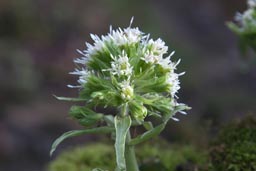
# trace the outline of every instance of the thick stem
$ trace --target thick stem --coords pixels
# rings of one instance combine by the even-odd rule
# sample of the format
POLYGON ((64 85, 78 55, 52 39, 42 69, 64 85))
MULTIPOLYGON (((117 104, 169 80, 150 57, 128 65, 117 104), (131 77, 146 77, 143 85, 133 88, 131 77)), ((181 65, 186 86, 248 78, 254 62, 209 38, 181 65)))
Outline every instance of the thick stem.
POLYGON ((126 137, 125 155, 126 164, 126 168, 127 170, 125 171, 139 171, 139 170, 135 154, 134 146, 132 145, 128 145, 128 143, 131 139, 130 130, 129 130, 126 137))

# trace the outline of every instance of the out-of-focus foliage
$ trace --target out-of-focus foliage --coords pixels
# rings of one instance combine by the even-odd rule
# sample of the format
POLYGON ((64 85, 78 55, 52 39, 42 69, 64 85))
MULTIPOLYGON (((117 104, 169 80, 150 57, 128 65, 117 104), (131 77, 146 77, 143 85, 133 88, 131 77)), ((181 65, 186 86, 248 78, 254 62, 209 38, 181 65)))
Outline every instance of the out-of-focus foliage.
MULTIPOLYGON (((137 148, 137 155, 140 165, 140 170, 143 171, 174 171, 179 170, 194 171, 199 165, 203 165, 206 161, 206 154, 196 149, 195 147, 187 145, 182 146, 180 145, 171 145, 164 142, 158 143, 154 142, 154 143, 143 144, 137 148)), ((91 171, 92 168, 98 167, 104 169, 114 170, 115 166, 115 155, 113 147, 110 145, 103 144, 97 143, 99 144, 94 144, 88 145, 84 147, 78 147, 74 149, 68 150, 59 155, 55 160, 50 163, 49 167, 49 171, 91 171)))
POLYGON ((196 147, 191 145, 169 144, 165 142, 159 141, 153 142, 155 143, 142 144, 142 146, 139 146, 138 149, 137 157, 141 164, 141 171, 151 171, 160 170, 160 167, 156 167, 162 165, 166 170, 167 171, 193 171, 195 170, 202 165, 206 164, 206 153, 201 150, 196 149, 196 147))
POLYGON ((248 0, 248 9, 243 13, 237 13, 235 17, 235 22, 236 20, 237 24, 235 24, 231 22, 228 23, 228 27, 235 33, 239 36, 241 50, 243 53, 246 52, 247 48, 250 47, 255 51, 256 51, 256 1, 254 0, 248 0))
POLYGON ((88 145, 84 147, 77 147, 74 149, 68 150, 64 152, 53 161, 50 163, 49 167, 49 171, 82 171, 80 170, 86 171, 90 171, 94 168, 96 167, 104 169, 110 169, 114 170, 115 166, 115 155, 114 151, 113 146, 97 143, 99 144, 94 144, 88 145))
POLYGON ((210 156, 211 160, 212 169, 218 171, 255 171, 256 169, 256 121, 255 117, 250 116, 241 121, 236 123, 232 123, 224 128, 219 134, 212 147, 211 148, 210 156))

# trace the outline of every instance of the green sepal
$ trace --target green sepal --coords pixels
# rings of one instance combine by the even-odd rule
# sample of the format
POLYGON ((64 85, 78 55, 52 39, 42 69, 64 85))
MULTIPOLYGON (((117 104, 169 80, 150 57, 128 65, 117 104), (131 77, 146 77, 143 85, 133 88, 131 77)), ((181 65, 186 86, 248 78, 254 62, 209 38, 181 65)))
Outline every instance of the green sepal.
POLYGON ((126 136, 130 128, 131 124, 131 119, 129 115, 127 115, 122 117, 118 116, 115 116, 114 120, 115 126, 116 135, 115 142, 116 159, 118 170, 121 171, 125 171, 126 169, 125 154, 125 150, 126 136))
POLYGON ((63 134, 54 141, 51 148, 50 152, 50 156, 52 156, 53 153, 56 149, 59 144, 66 139, 69 138, 82 135, 85 134, 103 134, 110 133, 114 131, 114 128, 112 127, 108 127, 104 126, 106 127, 100 127, 94 128, 83 130, 77 130, 69 131, 63 134))

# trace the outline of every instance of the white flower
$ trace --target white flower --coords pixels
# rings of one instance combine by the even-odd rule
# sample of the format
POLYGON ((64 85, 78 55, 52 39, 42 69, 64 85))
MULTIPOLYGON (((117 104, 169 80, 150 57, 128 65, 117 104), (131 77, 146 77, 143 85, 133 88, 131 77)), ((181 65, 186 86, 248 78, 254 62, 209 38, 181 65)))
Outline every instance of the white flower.
POLYGON ((179 59, 178 62, 174 63, 171 61, 171 57, 174 55, 175 51, 173 51, 169 56, 165 58, 161 58, 158 63, 159 64, 165 69, 171 71, 175 70, 177 65, 181 62, 180 61, 179 59))
POLYGON ((81 54, 82 56, 83 54, 83 56, 74 60, 74 63, 85 65, 86 65, 86 64, 88 60, 88 55, 85 53, 77 49, 77 52, 81 54))
POLYGON ((135 43, 137 43, 146 38, 147 37, 142 35, 144 34, 137 28, 139 27, 133 28, 131 28, 131 26, 133 19, 132 19, 129 27, 128 27, 124 29, 119 28, 116 30, 112 30, 112 28, 110 25, 110 33, 107 34, 107 35, 99 37, 99 36, 92 34, 90 34, 91 37, 94 42, 93 44, 86 42, 87 49, 82 51, 79 51, 83 56, 87 58, 87 59, 85 62, 85 58, 78 59, 74 62, 82 64, 84 64, 82 63, 87 62, 89 57, 93 56, 94 55, 98 52, 104 50, 102 49, 106 47, 106 44, 111 43, 118 46, 134 44, 135 43))
POLYGON ((172 73, 171 73, 168 75, 167 82, 169 84, 169 88, 171 96, 174 97, 176 93, 177 93, 180 88, 180 83, 179 78, 178 78, 180 74, 172 73))
POLYGON ((108 35, 114 43, 115 44, 119 46, 121 46, 127 44, 129 45, 135 43, 139 42, 141 40, 142 36, 143 33, 137 28, 131 28, 129 27, 123 30, 120 28, 117 30, 112 30, 110 34, 108 35))
MULTIPOLYGON (((69 73, 75 75, 79 75, 78 83, 81 85, 85 84, 87 81, 87 79, 90 74, 91 73, 87 70, 83 68, 82 69, 82 70, 75 69, 75 71, 69 73)), ((68 87, 72 87, 70 88, 77 87, 82 87, 80 86, 76 86, 68 85, 68 87)))
POLYGON ((113 56, 111 57, 115 60, 112 62, 111 63, 111 67, 113 67, 109 70, 111 71, 113 75, 123 76, 127 76, 129 77, 132 73, 133 69, 129 62, 129 59, 127 55, 123 50, 122 54, 117 57, 113 57, 113 56))
POLYGON ((129 81, 126 80, 124 81, 119 84, 121 89, 121 96, 123 100, 131 100, 134 94, 134 90, 133 89, 130 85, 129 81))
POLYGON ((133 28, 127 27, 129 28, 124 29, 124 34, 127 39, 127 42, 130 44, 139 42, 141 40, 142 32, 136 27, 137 28, 133 28))
POLYGON ((152 40, 154 39, 150 39, 148 43, 148 45, 150 48, 150 49, 153 53, 154 54, 160 56, 161 56, 166 53, 167 53, 168 49, 168 46, 165 46, 165 42, 163 41, 161 41, 163 40, 159 38, 155 41, 152 40))
POLYGON ((127 43, 127 40, 125 36, 124 35, 123 30, 119 28, 118 30, 112 30, 110 34, 108 35, 115 45, 119 46, 123 45, 127 43))
POLYGON ((90 54, 90 56, 95 54, 97 51, 101 51, 104 46, 104 41, 100 39, 97 35, 90 34, 91 38, 94 40, 94 44, 92 46, 90 43, 86 42, 87 50, 85 51, 89 56, 90 54))
POLYGON ((144 44, 145 48, 144 49, 145 53, 144 51, 145 56, 140 59, 144 60, 147 63, 152 63, 156 64, 163 60, 163 55, 168 52, 168 48, 169 47, 165 46, 165 42, 163 42, 160 38, 155 41, 152 39, 148 40, 150 41, 145 41, 144 44))
POLYGON ((154 63, 158 63, 160 57, 156 55, 152 54, 154 53, 148 50, 145 52, 145 56, 141 58, 143 60, 147 63, 152 63, 150 64, 154 63))

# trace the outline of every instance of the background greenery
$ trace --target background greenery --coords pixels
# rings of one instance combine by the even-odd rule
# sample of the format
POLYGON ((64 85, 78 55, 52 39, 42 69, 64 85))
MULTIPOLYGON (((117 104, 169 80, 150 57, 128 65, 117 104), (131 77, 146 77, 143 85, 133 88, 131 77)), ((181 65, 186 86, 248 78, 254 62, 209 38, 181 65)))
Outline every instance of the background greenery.
MULTIPOLYGON (((205 152, 201 151, 190 145, 171 145, 165 142, 157 140, 157 141, 144 144, 137 147, 136 154, 138 159, 139 165, 141 171, 174 171, 178 169, 181 170, 192 171, 196 169, 201 165, 205 164, 207 160, 207 156, 205 152)), ((108 144, 96 143, 98 144, 90 144, 86 146, 82 147, 78 147, 64 152, 54 161, 50 163, 49 167, 49 171, 90 171, 96 167, 103 169, 110 170, 114 170, 115 166, 115 158, 113 146, 108 144)))
MULTIPOLYGON (((175 50, 174 60, 181 58, 182 62, 178 68, 180 72, 186 71, 186 75, 182 76, 181 81, 182 88, 179 94, 180 100, 193 108, 186 117, 179 114, 180 122, 170 122, 162 136, 171 143, 183 143, 192 145, 196 147, 207 148, 208 141, 214 137, 219 131, 220 126, 235 118, 240 118, 250 113, 255 115, 256 109, 255 91, 256 85, 255 53, 249 51, 245 57, 241 55, 238 48, 238 38, 226 27, 225 22, 233 19, 236 11, 244 11, 246 7, 246 1, 236 0, 230 1, 214 0, 164 0, 160 1, 152 0, 143 0, 139 1, 131 0, 108 0, 102 1, 87 0, 61 1, 39 0, 1 0, 0 5, 0 170, 16 171, 43 170, 50 160, 49 155, 50 146, 55 138, 65 131, 82 128, 68 117, 69 103, 57 101, 52 95, 67 96, 77 96, 77 90, 73 90, 66 87, 67 84, 75 84, 77 78, 67 73, 74 70, 73 59, 80 56, 75 50, 85 48, 84 41, 90 42, 89 33, 104 34, 109 31, 109 25, 124 27, 128 26, 131 16, 135 17, 133 26, 139 26, 142 31, 149 33, 155 38, 161 37, 169 45, 170 51, 175 50)), ((69 147, 77 145, 100 140, 104 137, 92 136, 72 138, 61 145, 56 154, 69 147)))

